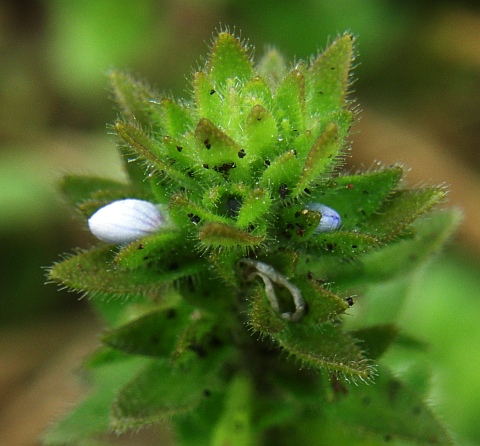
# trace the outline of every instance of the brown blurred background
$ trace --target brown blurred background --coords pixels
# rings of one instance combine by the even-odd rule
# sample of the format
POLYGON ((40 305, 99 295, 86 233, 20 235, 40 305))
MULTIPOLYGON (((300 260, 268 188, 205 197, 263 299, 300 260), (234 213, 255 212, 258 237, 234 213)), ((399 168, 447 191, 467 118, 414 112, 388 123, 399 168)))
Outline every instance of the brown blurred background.
MULTIPOLYGON (((362 112, 352 134, 353 150, 348 168, 371 167, 376 160, 388 164, 400 162, 411 168, 407 178, 411 184, 448 184, 450 189, 450 204, 464 209, 465 218, 458 235, 412 288, 410 299, 399 319, 402 326, 431 343, 428 355, 435 368, 431 399, 463 444, 480 444, 480 426, 476 420, 480 409, 480 360, 477 352, 480 339, 480 265, 480 8, 477 1, 462 1, 306 0, 298 1, 276 0, 157 0, 88 0, 80 2, 57 0, 0 1, 0 255, 0 445, 37 445, 41 432, 86 391, 76 372, 84 355, 97 345, 102 324, 76 295, 60 292, 52 285, 44 286, 44 269, 63 253, 92 242, 91 237, 60 202, 54 185, 63 172, 90 173, 121 178, 113 141, 105 126, 115 118, 104 71, 114 66, 139 74, 159 90, 188 97, 188 75, 206 53, 213 30, 224 24, 234 28, 255 45, 257 58, 267 44, 274 44, 290 58, 306 58, 325 46, 327 40, 348 29, 358 37, 358 55, 354 91, 362 112)), ((121 444, 156 444, 152 432, 121 444)))

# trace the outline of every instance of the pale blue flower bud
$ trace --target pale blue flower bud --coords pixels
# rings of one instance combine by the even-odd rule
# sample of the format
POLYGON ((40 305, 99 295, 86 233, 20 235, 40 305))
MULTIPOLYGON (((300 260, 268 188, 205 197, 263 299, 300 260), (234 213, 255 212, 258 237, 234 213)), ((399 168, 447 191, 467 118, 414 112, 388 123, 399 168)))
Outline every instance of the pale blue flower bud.
POLYGON ((320 203, 310 203, 307 207, 311 210, 321 213, 321 218, 318 226, 314 232, 316 234, 333 231, 339 228, 341 222, 341 218, 337 211, 327 206, 320 203))
POLYGON ((157 232, 164 223, 165 219, 158 207, 147 201, 135 199, 123 199, 111 203, 99 209, 89 218, 88 223, 91 232, 99 239, 111 244, 124 245, 143 237, 157 232))

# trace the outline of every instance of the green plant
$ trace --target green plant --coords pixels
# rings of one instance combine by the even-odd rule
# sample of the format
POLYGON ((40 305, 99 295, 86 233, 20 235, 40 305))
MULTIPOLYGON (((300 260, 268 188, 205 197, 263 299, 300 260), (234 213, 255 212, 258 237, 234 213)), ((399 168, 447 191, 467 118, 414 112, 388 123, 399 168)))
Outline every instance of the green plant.
POLYGON ((110 80, 121 114, 114 126, 130 181, 126 184, 91 177, 65 176, 61 186, 63 193, 88 221, 93 234, 108 242, 65 258, 50 269, 49 278, 70 289, 86 293, 108 324, 101 349, 85 362, 95 387, 92 395, 45 436, 46 445, 81 443, 103 431, 124 432, 168 419, 173 421, 181 445, 263 445, 380 443, 397 438, 417 444, 452 444, 450 436, 423 400, 422 393, 396 378, 378 359, 391 344, 402 340, 395 325, 385 323, 348 330, 343 316, 357 300, 351 293, 408 274, 437 251, 456 225, 459 216, 455 211, 429 212, 446 195, 442 187, 408 188, 402 184, 402 166, 381 167, 353 174, 339 172, 348 149, 348 133, 356 112, 347 96, 355 41, 349 33, 338 38, 317 58, 288 67, 277 50, 271 50, 254 66, 249 49, 227 31, 218 33, 205 66, 193 74, 192 99, 179 101, 158 95, 142 83, 121 72, 110 72, 110 80))

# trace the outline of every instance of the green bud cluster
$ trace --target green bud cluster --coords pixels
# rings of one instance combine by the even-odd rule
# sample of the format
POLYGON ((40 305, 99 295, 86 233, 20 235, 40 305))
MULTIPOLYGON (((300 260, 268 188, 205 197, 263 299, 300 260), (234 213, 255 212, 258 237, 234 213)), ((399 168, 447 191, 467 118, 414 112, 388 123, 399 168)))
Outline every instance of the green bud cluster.
MULTIPOLYGON (((378 374, 377 384, 358 391, 374 394, 380 409, 394 383, 403 400, 398 409, 406 413, 414 406, 422 408, 421 418, 397 429, 387 420, 376 433, 418 438, 434 431, 439 444, 448 444, 448 436, 422 401, 416 399, 386 370, 376 368, 378 358, 396 338, 397 328, 388 324, 347 331, 341 318, 355 302, 352 290, 390 279, 413 270, 440 247, 458 218, 453 212, 428 213, 428 219, 420 217, 446 196, 443 187, 408 188, 402 185, 403 170, 400 164, 347 175, 339 170, 349 149, 348 134, 356 113, 348 97, 355 42, 350 33, 339 37, 315 59, 289 66, 276 50, 270 50, 254 65, 250 49, 228 32, 220 32, 215 38, 206 64, 193 75, 191 99, 181 101, 159 95, 126 73, 114 71, 108 75, 121 113, 114 126, 129 182, 71 175, 64 178, 61 191, 87 220, 102 208, 93 221, 96 228, 120 231, 102 240, 122 241, 123 230, 130 237, 126 243, 102 244, 68 257, 51 267, 49 278, 70 289, 86 293, 110 325, 102 339, 104 345, 86 364, 95 378, 97 393, 83 405, 97 409, 102 421, 88 433, 111 429, 121 432, 173 417, 183 444, 297 444, 292 436, 272 443, 265 435, 281 426, 300 426, 311 407, 331 405, 333 409, 323 415, 337 421, 350 411, 353 417, 364 412, 359 395, 345 389, 343 381, 373 382, 378 374), (134 204, 134 209, 154 216, 159 225, 146 226, 148 235, 135 237, 142 230, 141 218, 130 210, 125 229, 116 213, 113 230, 98 216, 109 215, 107 205, 122 200, 134 204), (118 378, 102 390, 111 377, 118 378)), ((57 444, 73 421, 82 422, 78 411, 47 435, 48 444, 57 444)), ((358 423, 368 432, 377 419, 373 416, 358 423)))

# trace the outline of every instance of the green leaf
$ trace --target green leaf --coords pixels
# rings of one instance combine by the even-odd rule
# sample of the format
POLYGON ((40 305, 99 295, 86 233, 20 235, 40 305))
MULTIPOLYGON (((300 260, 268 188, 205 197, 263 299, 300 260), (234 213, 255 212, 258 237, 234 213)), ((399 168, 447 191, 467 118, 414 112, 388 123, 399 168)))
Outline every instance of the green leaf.
POLYGON ((309 252, 316 255, 320 255, 323 253, 328 253, 329 255, 342 256, 342 258, 354 257, 360 254, 365 253, 379 246, 380 244, 377 238, 372 236, 357 232, 333 231, 313 235, 308 241, 308 248, 309 252))
POLYGON ((195 129, 195 139, 199 156, 205 168, 225 168, 221 171, 228 175, 230 169, 234 169, 243 157, 240 146, 234 141, 224 132, 207 119, 201 118, 195 129), (228 165, 228 170, 225 169, 228 165))
POLYGON ((138 122, 139 125, 145 128, 149 128, 160 133, 162 119, 161 117, 159 103, 155 93, 148 88, 144 82, 137 81, 129 74, 114 70, 109 73, 109 79, 117 103, 120 107, 123 116, 129 120, 138 122))
POLYGON ((292 355, 304 365, 331 372, 335 372, 342 376, 348 381, 358 381, 367 382, 372 381, 375 374, 375 370, 371 363, 363 356, 361 350, 355 343, 352 337, 346 333, 339 327, 329 322, 314 327, 301 323, 289 323, 286 330, 272 334, 272 338, 288 353, 292 355))
POLYGON ((439 250, 458 225, 461 219, 461 213, 456 210, 449 210, 432 214, 416 221, 411 227, 413 232, 412 236, 391 243, 381 249, 372 251, 357 257, 354 261, 340 259, 336 261, 332 259, 304 257, 298 267, 298 272, 311 271, 314 275, 339 284, 346 289, 353 286, 361 285, 370 285, 385 281, 390 281, 400 276, 404 276, 420 266, 439 250))
POLYGON ((238 212, 236 223, 238 227, 246 229, 251 225, 262 223, 260 220, 266 221, 271 210, 272 202, 270 195, 267 190, 260 188, 252 190, 244 199, 238 212))
POLYGON ((433 414, 430 408, 409 388, 393 376, 387 369, 381 367, 374 386, 349 386, 347 396, 332 404, 324 407, 327 417, 334 422, 340 422, 343 429, 348 428, 358 432, 364 437, 374 440, 401 440, 420 445, 453 445, 454 443, 447 430, 440 421, 433 414))
POLYGON ((283 79, 287 69, 286 63, 283 55, 277 50, 273 48, 269 48, 265 53, 258 63, 257 68, 258 73, 263 77, 268 84, 274 87, 283 79))
POLYGON ((262 161, 268 156, 275 153, 275 149, 278 139, 278 134, 277 125, 274 118, 270 112, 261 105, 257 104, 252 108, 247 116, 245 126, 246 144, 245 157, 252 157, 253 160, 257 157, 262 158, 262 161))
POLYGON ((188 362, 177 368, 172 367, 168 360, 159 359, 152 361, 127 384, 120 391, 112 407, 112 413, 110 426, 118 432, 122 432, 128 429, 137 428, 166 420, 176 415, 190 412, 204 400, 209 398, 210 394, 219 391, 224 387, 219 375, 221 368, 228 356, 227 351, 218 351, 207 357, 194 357, 188 362))
POLYGON ((80 445, 87 444, 88 437, 108 431, 110 427, 110 409, 118 391, 149 361, 144 358, 122 356, 124 357, 100 366, 90 371, 94 392, 89 396, 64 418, 47 431, 43 438, 43 443, 48 446, 80 445))
POLYGON ((305 115, 306 111, 305 90, 305 79, 303 73, 297 69, 293 69, 283 80, 276 92, 274 100, 274 113, 278 123, 283 132, 284 136, 290 139, 305 131, 305 115))
POLYGON ((107 332, 102 337, 103 343, 126 353, 139 355, 167 357, 171 354, 178 334, 182 327, 188 320, 191 310, 189 310, 183 305, 178 307, 166 308, 152 311, 128 323, 107 332))
POLYGON ((194 76, 193 85, 198 114, 201 119, 204 118, 218 125, 223 121, 221 117, 222 105, 222 101, 212 82, 209 78, 207 74, 202 71, 198 71, 194 76))
POLYGON ((428 211, 441 200, 445 197, 446 193, 445 189, 432 187, 423 189, 406 189, 397 191, 393 193, 381 208, 365 222, 365 226, 364 231, 374 235, 384 240, 388 240, 398 235, 410 224, 423 214, 428 211))
POLYGON ((96 197, 100 190, 108 190, 115 191, 121 194, 126 194, 128 190, 130 193, 134 190, 124 183, 109 179, 91 176, 65 175, 59 184, 60 190, 71 206, 78 207, 84 202, 89 200, 93 197, 96 197))
POLYGON ((115 125, 115 129, 119 135, 129 146, 136 154, 146 161, 146 166, 149 166, 162 176, 174 181, 181 186, 185 188, 190 188, 195 190, 195 182, 185 173, 181 170, 176 169, 175 166, 167 162, 166 158, 166 154, 161 144, 149 136, 139 128, 129 123, 118 121, 115 125))
POLYGON ((237 375, 232 380, 227 391, 222 415, 215 426, 211 443, 212 446, 252 446, 255 444, 252 429, 251 413, 254 402, 252 384, 250 378, 245 375, 237 375))
POLYGON ((199 240, 206 246, 214 248, 220 247, 229 248, 241 247, 244 248, 252 248, 261 244, 264 239, 264 235, 253 235, 253 234, 223 223, 215 222, 208 222, 202 226, 199 232, 199 240))
POLYGON ((360 228, 365 220, 377 212, 382 204, 397 186, 403 175, 403 170, 400 165, 371 172, 340 176, 328 181, 314 192, 310 197, 312 201, 321 203, 331 207, 339 212, 342 220, 342 229, 349 230, 360 228))
POLYGON ((346 34, 336 40, 322 53, 318 57, 309 68, 306 73, 307 101, 307 116, 319 116, 323 120, 328 119, 328 116, 344 108, 350 70, 353 57, 353 45, 354 39, 350 34, 346 34))
POLYGON ((237 38, 226 32, 220 32, 214 41, 213 46, 208 59, 207 66, 208 73, 214 84, 216 89, 224 88, 229 80, 233 83, 236 82, 246 83, 254 74, 252 63, 244 47, 237 38))
POLYGON ((364 351, 366 356, 372 359, 378 359, 396 339, 399 331, 396 325, 390 324, 383 324, 357 329, 349 332, 355 339, 360 348, 364 351))
POLYGON ((202 268, 202 264, 190 269, 188 265, 181 264, 182 268, 173 269, 168 267, 172 259, 167 258, 163 259, 164 269, 160 269, 155 264, 148 268, 139 268, 132 270, 119 267, 113 261, 114 254, 110 245, 88 251, 85 251, 54 265, 49 272, 49 278, 54 281, 66 286, 72 290, 86 292, 91 296, 100 295, 104 298, 109 297, 124 298, 147 297, 153 300, 161 299, 163 294, 163 285, 170 283, 175 280, 202 268))
POLYGON ((161 109, 164 129, 168 136, 178 138, 192 129, 193 125, 193 120, 191 116, 189 107, 183 106, 172 100, 164 97, 161 101, 161 109))

